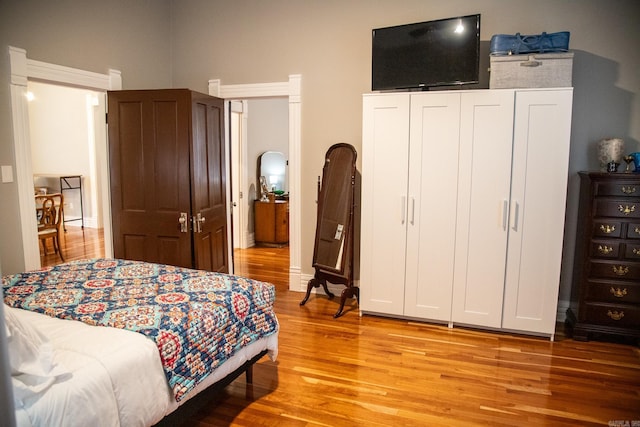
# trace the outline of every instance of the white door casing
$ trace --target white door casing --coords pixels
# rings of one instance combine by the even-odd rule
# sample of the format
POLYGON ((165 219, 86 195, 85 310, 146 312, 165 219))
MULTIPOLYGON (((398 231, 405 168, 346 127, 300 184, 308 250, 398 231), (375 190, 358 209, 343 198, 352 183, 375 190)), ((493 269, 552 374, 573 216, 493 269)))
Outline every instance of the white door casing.
MULTIPOLYGON (((109 90, 118 90, 122 88, 121 72, 111 69, 107 75, 28 59, 26 50, 9 46, 11 77, 10 83, 16 169, 16 181, 17 185, 25 270, 40 268, 40 256, 38 244, 36 224, 31 213, 35 211, 35 202, 33 196, 33 178, 31 156, 31 144, 29 132, 29 119, 26 95, 28 80, 35 79, 48 83, 70 85, 90 89, 100 93, 109 90)), ((110 198, 107 156, 106 135, 97 141, 105 141, 95 147, 96 162, 104 166, 99 168, 98 179, 100 188, 98 192, 101 196, 101 204, 103 209, 105 256, 113 257, 110 198)))

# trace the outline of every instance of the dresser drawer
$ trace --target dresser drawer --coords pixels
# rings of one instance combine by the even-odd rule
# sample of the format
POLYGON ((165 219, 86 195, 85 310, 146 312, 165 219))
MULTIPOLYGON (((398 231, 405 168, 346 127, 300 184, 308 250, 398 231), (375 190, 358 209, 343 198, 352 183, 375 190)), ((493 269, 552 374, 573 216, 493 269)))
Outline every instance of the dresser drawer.
POLYGON ((619 255, 620 241, 591 241, 590 252, 591 257, 610 259, 617 259, 619 255))
POLYGON ((640 218, 640 201, 636 200, 603 200, 595 200, 595 215, 598 216, 610 217, 627 218, 640 218))
POLYGON ((593 232, 593 236, 598 237, 606 237, 617 238, 621 237, 622 223, 619 221, 611 221, 600 219, 595 219, 593 225, 594 227, 593 232))
POLYGON ((590 263, 590 273, 591 277, 608 278, 626 280, 640 280, 640 263, 630 262, 612 262, 592 260, 590 263))
POLYGON ((590 280, 587 284, 586 289, 586 299, 592 302, 606 302, 616 304, 636 304, 640 303, 640 284, 620 282, 616 282, 594 281, 590 280))
POLYGON ((616 182, 597 182, 595 185, 595 196, 605 196, 628 197, 640 197, 640 182, 636 181, 625 181, 621 180, 616 182))
POLYGON ((627 238, 636 239, 640 239, 640 223, 636 223, 632 222, 627 225, 627 238))
POLYGON ((587 303, 585 309, 585 315, 588 322, 601 325, 625 328, 635 328, 640 327, 640 307, 635 306, 608 304, 597 304, 587 303))

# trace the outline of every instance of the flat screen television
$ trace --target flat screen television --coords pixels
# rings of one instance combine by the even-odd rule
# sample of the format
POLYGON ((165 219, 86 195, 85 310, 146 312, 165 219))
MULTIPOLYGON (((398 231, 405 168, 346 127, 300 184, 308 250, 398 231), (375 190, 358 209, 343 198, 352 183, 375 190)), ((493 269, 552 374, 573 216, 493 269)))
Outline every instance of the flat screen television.
POLYGON ((430 21, 375 29, 372 30, 372 90, 391 90, 421 88, 478 83, 479 73, 480 33, 480 14, 464 16, 430 21))

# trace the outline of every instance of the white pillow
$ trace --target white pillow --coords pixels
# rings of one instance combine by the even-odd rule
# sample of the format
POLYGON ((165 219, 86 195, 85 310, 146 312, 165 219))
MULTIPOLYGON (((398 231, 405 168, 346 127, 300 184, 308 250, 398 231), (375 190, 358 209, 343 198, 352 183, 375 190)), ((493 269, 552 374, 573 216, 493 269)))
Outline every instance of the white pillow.
POLYGON ((56 378, 68 372, 54 363, 54 353, 52 345, 42 332, 20 318, 20 309, 9 307, 5 303, 4 307, 12 380, 14 388, 14 398, 18 404, 25 398, 43 392, 55 382, 56 378))

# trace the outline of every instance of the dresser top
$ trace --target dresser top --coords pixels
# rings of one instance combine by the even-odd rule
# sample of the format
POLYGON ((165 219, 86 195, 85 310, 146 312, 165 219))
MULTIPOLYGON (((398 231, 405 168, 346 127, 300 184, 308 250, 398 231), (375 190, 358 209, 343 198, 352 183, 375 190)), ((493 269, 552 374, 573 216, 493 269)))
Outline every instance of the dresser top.
POLYGON ((640 173, 630 172, 632 173, 618 172, 614 173, 600 172, 586 171, 582 171, 578 173, 582 178, 586 178, 602 180, 613 180, 640 181, 640 173))

